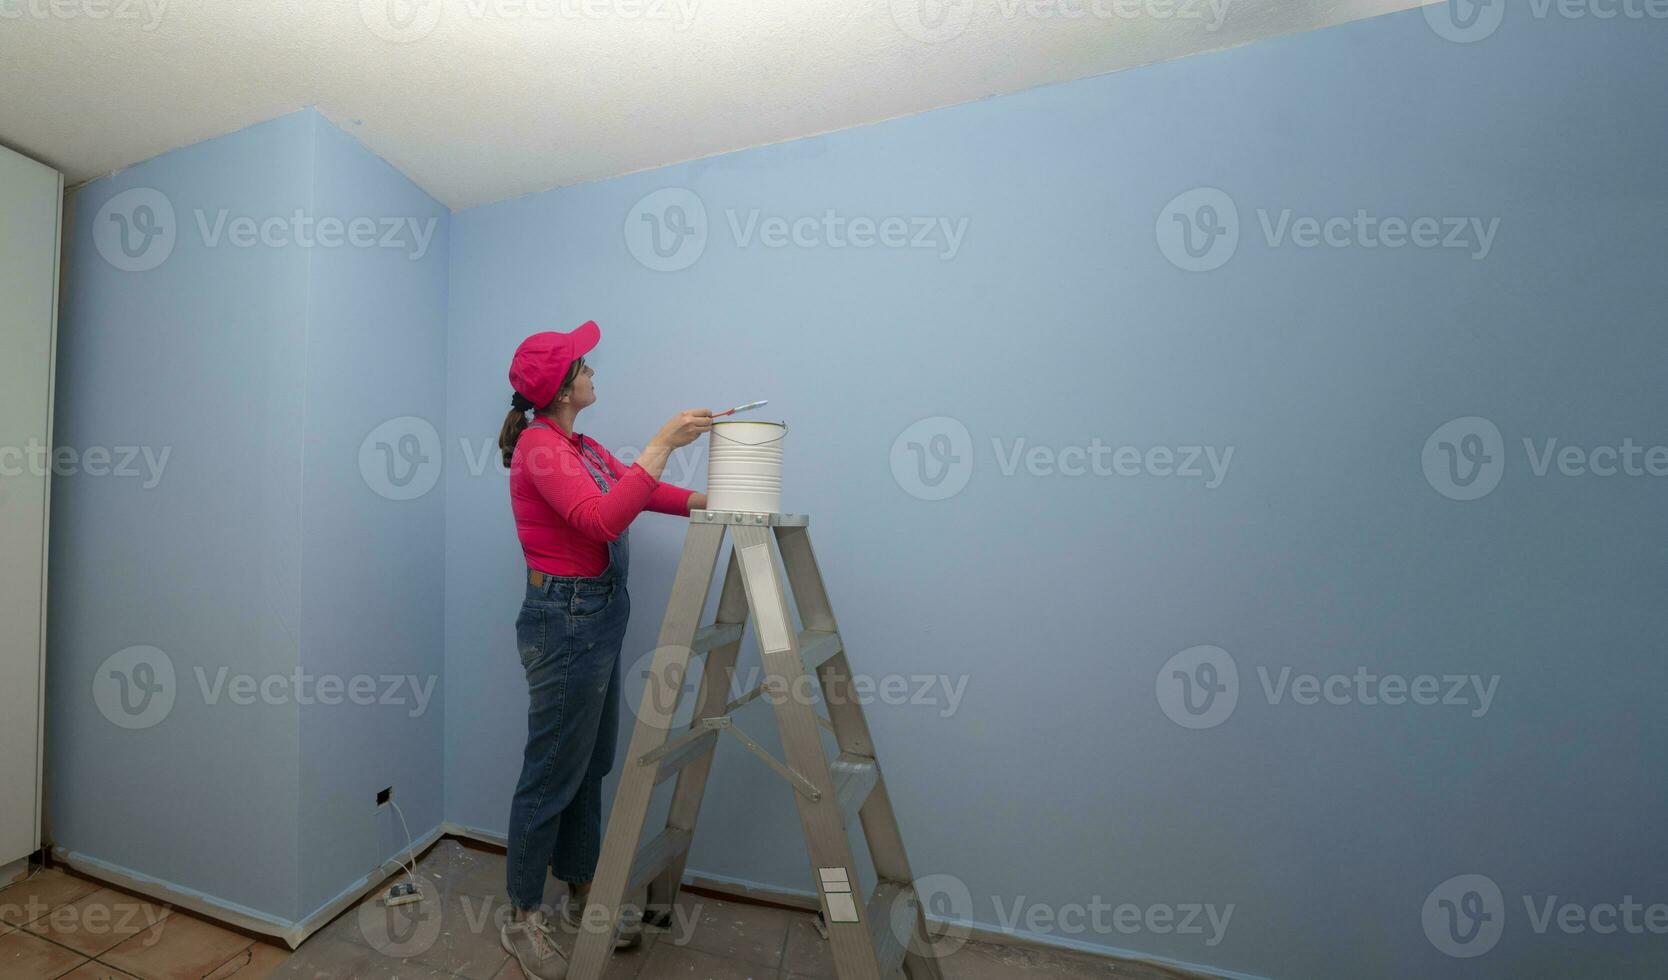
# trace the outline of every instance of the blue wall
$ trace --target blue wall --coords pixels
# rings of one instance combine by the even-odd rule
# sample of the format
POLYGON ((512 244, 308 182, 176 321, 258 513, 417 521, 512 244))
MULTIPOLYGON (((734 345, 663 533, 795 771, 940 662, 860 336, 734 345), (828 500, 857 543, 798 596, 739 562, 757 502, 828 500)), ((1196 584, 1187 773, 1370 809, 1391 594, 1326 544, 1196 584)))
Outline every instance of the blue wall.
MULTIPOLYGON (((1509 18, 1493 38, 1467 46, 1442 40, 1419 11, 486 206, 454 216, 448 346, 446 813, 453 821, 502 834, 524 734, 525 691, 511 636, 521 567, 499 467, 470 468, 503 418, 508 355, 525 333, 598 319, 605 337, 594 356, 600 400, 580 426, 611 445, 639 445, 676 409, 765 398, 789 424, 787 509, 808 512, 855 665, 863 671, 966 679, 961 705, 875 704, 868 710, 918 874, 953 874, 967 886, 973 919, 1000 926, 998 907, 1232 904, 1225 935, 1014 925, 1075 942, 1277 977, 1609 975, 1663 968, 1660 936, 1535 934, 1521 900, 1661 901, 1662 726, 1664 574, 1655 543, 1666 526, 1660 478, 1534 476, 1522 444, 1663 445, 1664 155, 1668 148, 1664 27, 1657 22, 1509 18), (1302 248, 1265 239, 1259 214, 1499 218, 1490 248, 1302 248), (958 250, 742 245, 752 211, 768 216, 919 216, 967 224, 958 250), (1233 447, 1225 479, 1003 473, 1014 439, 1031 446, 1233 447), (1263 693, 1282 668, 1316 674, 1477 675, 1494 695, 1470 705, 1300 704, 1263 693), (1421 928, 1421 908, 1450 877, 1487 874, 1504 892, 1505 937, 1479 960, 1445 957, 1421 928), (1505 479, 1481 500, 1450 500, 1420 466, 1422 449, 1439 425, 1483 415, 1503 432, 1505 479), (1157 244, 1173 198, 1201 186, 1227 191, 1239 214, 1238 252, 1215 272, 1183 272, 1157 244), (1201 644, 1222 647, 1238 666, 1237 708, 1221 725, 1196 730, 1171 721, 1160 703, 1172 656, 1201 644), (692 191, 706 210, 706 251, 684 270, 655 271, 632 255, 644 196, 668 186, 692 191), (972 470, 959 494, 932 501, 896 439, 916 421, 944 415, 966 429, 972 470)), ((690 868, 792 889, 809 885, 788 789, 743 752, 725 744, 690 868)), ((634 616, 626 657, 651 649, 682 529, 650 516, 634 532, 634 616)), ((774 725, 755 705, 743 727, 775 749, 774 725)))
POLYGON ((78 190, 68 237, 70 245, 61 328, 58 445, 85 451, 91 447, 147 447, 163 462, 160 481, 83 473, 54 480, 48 724, 52 836, 58 845, 88 860, 206 895, 281 926, 308 915, 406 846, 393 811, 375 809, 375 792, 391 784, 416 835, 440 824, 442 490, 405 500, 378 494, 377 467, 362 464, 360 447, 385 421, 411 416, 439 423, 444 409, 444 321, 449 213, 310 109, 154 159, 78 190), (172 251, 161 238, 132 265, 107 237, 112 212, 131 220, 146 202, 118 196, 141 187, 157 192, 172 212, 172 251), (136 645, 173 699, 123 728, 106 716, 116 668, 138 681, 135 661, 106 659, 136 645), (412 219, 430 232, 425 248, 354 247, 345 236, 353 218, 412 219), (302 678, 237 702, 225 680, 302 678), (236 239, 235 221, 281 219, 269 238, 236 239), (290 216, 342 220, 341 242, 327 247, 323 224, 302 229, 290 216), (412 676, 429 694, 421 709, 408 686, 390 695, 384 676, 412 676), (362 677, 375 683, 373 703, 355 703, 345 686, 362 677), (317 686, 324 677, 341 679, 334 694, 317 686))
POLYGON ((398 238, 406 247, 347 248, 316 254, 311 270, 308 319, 302 661, 311 673, 377 678, 375 704, 305 705, 302 710, 301 908, 313 910, 351 882, 343 872, 368 873, 407 842, 395 813, 375 808, 376 791, 390 785, 413 834, 424 834, 442 822, 443 685, 443 487, 419 493, 439 472, 445 392, 445 330, 449 212, 395 170, 321 117, 315 116, 314 213, 406 222, 398 238), (415 438, 416 455, 400 451, 405 437, 415 438))

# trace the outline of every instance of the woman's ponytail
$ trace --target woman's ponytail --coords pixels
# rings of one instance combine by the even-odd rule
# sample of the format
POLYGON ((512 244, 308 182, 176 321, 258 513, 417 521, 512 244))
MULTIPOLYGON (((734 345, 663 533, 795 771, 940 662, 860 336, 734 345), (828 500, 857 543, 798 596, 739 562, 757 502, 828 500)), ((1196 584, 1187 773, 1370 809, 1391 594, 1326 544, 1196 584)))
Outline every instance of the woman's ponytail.
POLYGON ((511 464, 515 447, 521 435, 529 425, 526 413, 535 408, 534 404, 519 393, 512 393, 512 407, 507 415, 500 434, 499 445, 502 455, 504 465, 507 469, 511 464))

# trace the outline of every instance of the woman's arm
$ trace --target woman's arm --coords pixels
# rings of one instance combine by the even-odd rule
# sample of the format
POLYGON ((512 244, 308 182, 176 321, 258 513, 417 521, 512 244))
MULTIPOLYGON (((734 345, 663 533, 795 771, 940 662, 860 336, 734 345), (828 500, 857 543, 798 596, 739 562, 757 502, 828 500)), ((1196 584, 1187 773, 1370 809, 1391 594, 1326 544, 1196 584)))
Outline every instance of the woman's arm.
POLYGON ((536 439, 521 462, 522 470, 540 495, 566 521, 583 535, 593 540, 607 542, 615 540, 646 507, 659 483, 640 466, 622 468, 613 460, 620 477, 606 494, 601 492, 574 447, 563 444, 559 437, 530 428, 521 439, 536 439))
MULTIPOLYGON (((705 495, 667 482, 656 480, 654 487, 643 510, 678 516, 687 516, 691 509, 700 509, 705 507, 705 495), (692 503, 693 497, 700 497, 699 504, 692 503)), ((611 452, 599 444, 587 439, 587 444, 596 447, 616 474, 627 470, 611 452)))

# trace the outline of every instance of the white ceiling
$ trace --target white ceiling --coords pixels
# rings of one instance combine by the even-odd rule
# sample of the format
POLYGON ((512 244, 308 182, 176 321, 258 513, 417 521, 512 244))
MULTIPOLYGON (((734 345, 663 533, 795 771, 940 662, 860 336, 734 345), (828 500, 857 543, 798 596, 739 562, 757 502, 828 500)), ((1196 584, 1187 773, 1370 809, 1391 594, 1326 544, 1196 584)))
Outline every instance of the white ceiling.
POLYGON ((58 168, 74 183, 312 104, 454 210, 548 188, 794 138, 1416 6, 1423 0, 0 0, 0 141, 58 168))

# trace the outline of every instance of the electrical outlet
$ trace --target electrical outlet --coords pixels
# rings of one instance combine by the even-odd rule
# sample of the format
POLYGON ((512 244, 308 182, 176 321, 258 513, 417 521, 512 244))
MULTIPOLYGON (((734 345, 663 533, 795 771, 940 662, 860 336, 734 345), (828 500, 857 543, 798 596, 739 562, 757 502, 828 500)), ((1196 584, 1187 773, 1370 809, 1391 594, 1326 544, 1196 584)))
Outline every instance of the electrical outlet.
POLYGON ((393 790, 392 786, 382 790, 377 793, 376 802, 378 808, 385 806, 392 800, 393 790))

